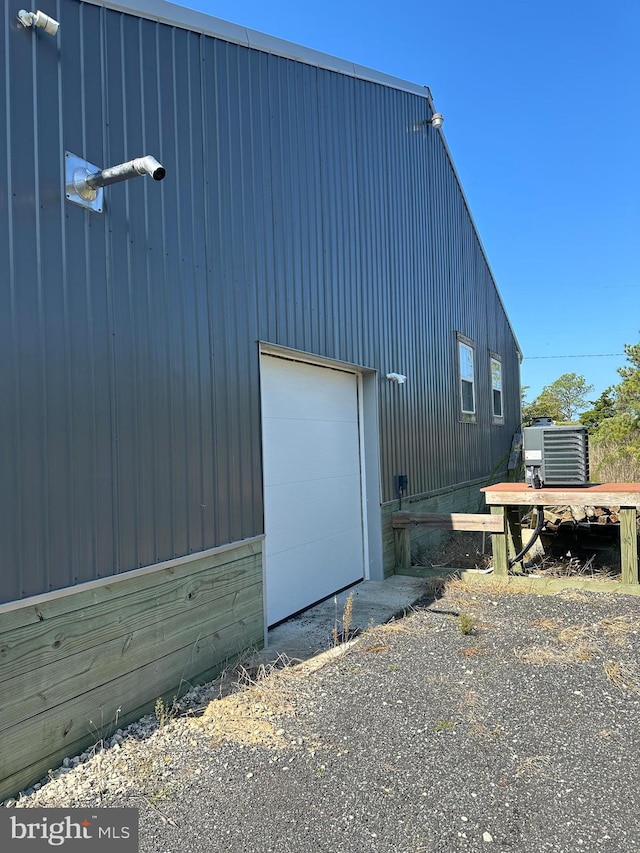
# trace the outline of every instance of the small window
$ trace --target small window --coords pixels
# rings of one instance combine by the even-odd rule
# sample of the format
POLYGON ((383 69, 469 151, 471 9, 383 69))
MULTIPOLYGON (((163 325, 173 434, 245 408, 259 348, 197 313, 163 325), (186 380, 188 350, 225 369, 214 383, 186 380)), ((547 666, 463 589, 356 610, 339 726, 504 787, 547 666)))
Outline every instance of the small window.
POLYGON ((491 382, 492 404, 492 413, 493 421, 502 423, 504 415, 503 410, 502 383, 502 365, 500 357, 493 353, 490 356, 491 382))
POLYGON ((457 336, 458 350, 458 359, 460 390, 460 405, 461 419, 467 421, 475 421, 476 408, 475 391, 475 381, 474 346, 471 340, 460 335, 457 336))

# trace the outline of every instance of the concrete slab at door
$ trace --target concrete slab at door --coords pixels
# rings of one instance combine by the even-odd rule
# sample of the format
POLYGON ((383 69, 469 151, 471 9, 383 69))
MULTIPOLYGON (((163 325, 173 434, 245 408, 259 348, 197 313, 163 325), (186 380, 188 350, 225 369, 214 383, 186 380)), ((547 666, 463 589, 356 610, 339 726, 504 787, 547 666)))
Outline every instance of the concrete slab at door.
POLYGON ((261 361, 264 472, 266 595, 268 624, 273 624, 364 577, 362 496, 357 375, 349 372, 263 355, 261 361))

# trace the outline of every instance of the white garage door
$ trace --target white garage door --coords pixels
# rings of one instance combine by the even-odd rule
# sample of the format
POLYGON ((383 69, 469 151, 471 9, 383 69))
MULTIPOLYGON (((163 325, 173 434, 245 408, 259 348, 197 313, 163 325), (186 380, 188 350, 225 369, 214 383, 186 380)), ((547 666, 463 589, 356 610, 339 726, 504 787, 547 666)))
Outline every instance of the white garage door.
POLYGON ((261 359, 265 519, 265 550, 267 618, 269 626, 364 577, 362 500, 357 376, 347 372, 263 355, 261 359))

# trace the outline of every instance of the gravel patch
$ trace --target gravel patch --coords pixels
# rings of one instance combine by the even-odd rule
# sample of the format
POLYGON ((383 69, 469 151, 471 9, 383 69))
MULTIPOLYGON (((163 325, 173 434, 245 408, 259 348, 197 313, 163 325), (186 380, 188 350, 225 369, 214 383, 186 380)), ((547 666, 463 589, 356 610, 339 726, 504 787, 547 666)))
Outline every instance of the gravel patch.
POLYGON ((140 809, 140 851, 216 851, 324 851, 419 853, 423 851, 626 851, 640 849, 634 769, 640 764, 640 601, 636 598, 574 591, 554 595, 512 594, 497 586, 472 588, 451 582, 442 597, 421 602, 408 617, 368 630, 341 651, 299 666, 274 670, 268 677, 227 694, 215 683, 191 692, 179 712, 146 717, 82 756, 68 758, 49 781, 4 806, 128 806, 140 809))

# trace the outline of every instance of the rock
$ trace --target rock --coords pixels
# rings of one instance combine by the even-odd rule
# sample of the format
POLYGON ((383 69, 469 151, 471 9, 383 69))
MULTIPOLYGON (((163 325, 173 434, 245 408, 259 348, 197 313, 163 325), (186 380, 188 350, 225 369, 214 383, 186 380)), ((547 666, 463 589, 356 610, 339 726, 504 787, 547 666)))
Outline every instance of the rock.
POLYGON ((483 833, 483 841, 486 843, 491 843, 493 842, 493 838, 491 834, 487 831, 486 831, 484 832, 483 833))

